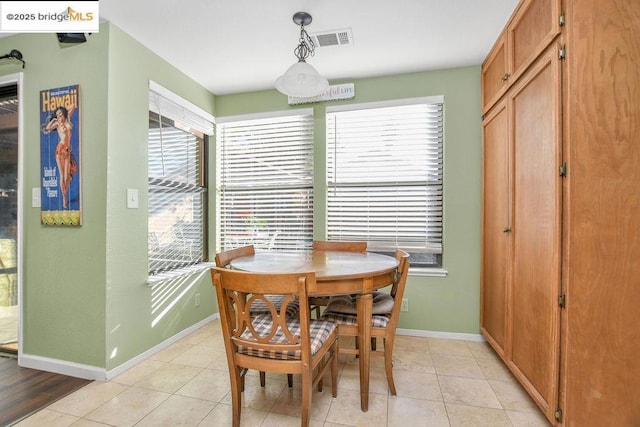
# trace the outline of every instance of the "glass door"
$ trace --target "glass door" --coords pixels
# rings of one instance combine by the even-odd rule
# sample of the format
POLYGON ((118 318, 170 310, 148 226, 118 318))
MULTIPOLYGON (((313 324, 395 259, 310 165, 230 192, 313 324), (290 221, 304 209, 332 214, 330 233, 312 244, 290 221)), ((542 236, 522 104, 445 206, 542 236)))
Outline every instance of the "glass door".
POLYGON ((8 86, 0 87, 0 352, 17 354, 18 346, 18 321, 19 317, 18 298, 17 263, 18 193, 18 108, 17 85, 13 84, 8 86))

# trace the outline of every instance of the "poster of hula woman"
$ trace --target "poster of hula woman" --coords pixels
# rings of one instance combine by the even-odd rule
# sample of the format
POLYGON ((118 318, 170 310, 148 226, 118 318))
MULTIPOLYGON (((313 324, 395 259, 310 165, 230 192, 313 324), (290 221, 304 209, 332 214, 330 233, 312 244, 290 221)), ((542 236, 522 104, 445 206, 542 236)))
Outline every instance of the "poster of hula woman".
POLYGON ((40 91, 41 155, 41 223, 47 225, 81 225, 80 147, 80 85, 73 85, 52 89, 40 91))

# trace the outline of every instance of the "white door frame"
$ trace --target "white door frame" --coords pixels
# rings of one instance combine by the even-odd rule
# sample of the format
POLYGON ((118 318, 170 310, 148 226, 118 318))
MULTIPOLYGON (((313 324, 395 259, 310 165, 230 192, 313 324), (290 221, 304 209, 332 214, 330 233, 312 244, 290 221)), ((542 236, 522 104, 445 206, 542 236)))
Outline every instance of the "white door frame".
POLYGON ((16 245, 17 271, 16 275, 17 279, 18 323, 18 364, 20 364, 20 360, 22 353, 22 345, 23 341, 22 330, 23 332, 22 323, 23 318, 22 313, 23 306, 22 297, 23 258, 24 254, 23 248, 24 200, 24 137, 23 83, 23 72, 0 76, 0 86, 17 85, 18 107, 18 156, 17 175, 18 179, 17 188, 17 240, 16 245))

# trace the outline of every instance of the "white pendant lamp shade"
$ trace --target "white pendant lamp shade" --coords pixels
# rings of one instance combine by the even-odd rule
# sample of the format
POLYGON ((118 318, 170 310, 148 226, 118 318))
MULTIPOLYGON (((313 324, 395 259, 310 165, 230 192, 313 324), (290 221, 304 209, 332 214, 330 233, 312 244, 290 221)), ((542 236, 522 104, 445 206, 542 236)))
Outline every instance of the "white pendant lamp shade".
POLYGON ((316 69, 305 61, 306 58, 314 55, 315 47, 313 41, 309 36, 304 27, 312 22, 312 16, 306 12, 298 12, 293 15, 293 21, 296 25, 300 25, 300 34, 298 46, 293 50, 298 62, 289 67, 285 73, 276 80, 275 85, 277 90, 286 95, 301 98, 307 98, 319 95, 328 88, 329 84, 328 80, 320 75, 316 69))
POLYGON ((286 72, 276 80, 276 89, 286 95, 303 98, 316 96, 320 94, 328 88, 329 84, 328 80, 320 75, 314 67, 304 61, 299 61, 288 68, 286 72))

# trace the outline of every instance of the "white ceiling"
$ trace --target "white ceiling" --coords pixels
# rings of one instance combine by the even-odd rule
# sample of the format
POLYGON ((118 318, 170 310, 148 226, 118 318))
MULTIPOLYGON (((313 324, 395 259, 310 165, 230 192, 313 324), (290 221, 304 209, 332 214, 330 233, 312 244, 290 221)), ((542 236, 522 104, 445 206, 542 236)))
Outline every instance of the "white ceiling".
POLYGON ((299 28, 291 19, 295 12, 304 11, 312 14, 313 22, 305 28, 310 34, 341 29, 351 29, 354 45, 321 47, 307 61, 332 82, 360 78, 481 64, 517 4, 516 0, 219 0, 100 0, 100 18, 109 21, 215 94, 220 95, 274 88, 274 80, 296 61, 293 51, 298 44, 299 28))

